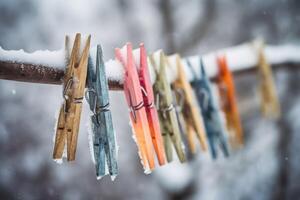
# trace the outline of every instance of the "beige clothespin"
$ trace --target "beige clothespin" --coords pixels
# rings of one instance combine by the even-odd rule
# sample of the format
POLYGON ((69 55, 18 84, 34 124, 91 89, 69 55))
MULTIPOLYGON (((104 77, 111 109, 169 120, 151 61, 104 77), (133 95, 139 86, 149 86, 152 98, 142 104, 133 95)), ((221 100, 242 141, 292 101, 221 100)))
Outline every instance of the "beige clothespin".
MULTIPOLYGON (((63 81, 63 93, 64 101, 61 107, 57 125, 55 142, 53 154, 53 159, 61 159, 63 156, 65 145, 67 145, 67 160, 70 161, 75 160, 80 119, 83 99, 87 73, 87 67, 91 36, 89 36, 86 42, 80 58, 79 59, 80 50, 81 34, 76 34, 73 46, 68 65, 66 69, 65 75, 63 81)), ((66 36, 66 49, 69 44, 69 38, 70 37, 66 36)), ((65 52, 68 54, 68 51, 65 52)))
POLYGON ((261 110, 264 116, 268 118, 278 118, 280 115, 280 107, 279 100, 277 95, 276 88, 273 78, 271 66, 270 65, 267 61, 264 51, 264 42, 262 39, 258 39, 253 42, 253 44, 257 52, 258 60, 258 66, 259 90, 261 101, 261 110))
POLYGON ((189 82, 186 76, 180 55, 176 54, 172 56, 170 56, 167 60, 171 68, 171 64, 168 60, 172 58, 175 59, 174 67, 177 69, 178 75, 177 79, 173 85, 175 90, 183 90, 183 97, 182 97, 184 101, 182 111, 184 119, 186 126, 186 131, 188 138, 189 146, 192 153, 196 153, 196 149, 194 137, 195 133, 200 143, 203 151, 206 151, 207 147, 206 140, 206 134, 199 106, 198 106, 195 95, 189 82))

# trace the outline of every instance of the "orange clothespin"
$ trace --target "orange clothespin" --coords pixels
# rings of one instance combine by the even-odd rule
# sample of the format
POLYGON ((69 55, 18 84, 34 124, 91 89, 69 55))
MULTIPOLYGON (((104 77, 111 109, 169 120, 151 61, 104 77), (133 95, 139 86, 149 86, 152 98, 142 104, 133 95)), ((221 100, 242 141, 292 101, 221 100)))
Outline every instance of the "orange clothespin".
MULTIPOLYGON (((80 47, 81 34, 76 34, 74 43, 70 57, 68 67, 67 66, 63 82, 63 93, 64 101, 61 107, 57 125, 55 141, 53 156, 54 159, 61 159, 66 145, 67 145, 67 160, 71 161, 75 160, 80 119, 83 99, 87 73, 87 67, 89 51, 90 43, 91 36, 89 36, 83 49, 81 57, 79 59, 80 47)), ((66 37, 66 46, 68 46, 69 37, 66 37)))
POLYGON ((143 98, 142 89, 138 75, 136 66, 134 61, 131 43, 127 43, 123 49, 116 48, 115 53, 116 59, 120 61, 123 65, 125 69, 124 86, 124 91, 127 102, 130 109, 130 116, 131 122, 135 136, 143 166, 146 172, 153 170, 155 166, 154 157, 154 153, 151 142, 151 137, 143 98))
POLYGON ((223 56, 217 56, 217 62, 219 71, 218 72, 217 78, 217 82, 220 94, 220 98, 222 102, 222 106, 221 106, 225 114, 226 119, 227 127, 231 136, 231 142, 235 145, 242 145, 243 143, 243 133, 237 105, 235 92, 234 81, 231 73, 228 68, 227 60, 225 55, 221 55, 223 56))
POLYGON ((144 45, 145 44, 140 44, 140 59, 138 71, 140 83, 142 91, 144 103, 145 108, 149 125, 153 145, 158 159, 159 164, 162 165, 166 164, 166 158, 161 131, 160 128, 159 120, 157 111, 155 105, 154 100, 154 96, 152 86, 150 79, 150 75, 148 70, 147 55, 144 45))

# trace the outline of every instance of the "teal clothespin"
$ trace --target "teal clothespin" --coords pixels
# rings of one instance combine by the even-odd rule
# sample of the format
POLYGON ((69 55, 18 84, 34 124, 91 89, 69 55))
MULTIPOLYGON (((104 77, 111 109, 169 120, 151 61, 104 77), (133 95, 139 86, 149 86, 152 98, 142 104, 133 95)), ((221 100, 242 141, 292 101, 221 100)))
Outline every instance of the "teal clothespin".
POLYGON ((196 77, 196 74, 189 60, 186 60, 187 64, 190 68, 195 77, 191 83, 195 91, 197 99, 201 108, 201 111, 203 118, 206 130, 208 140, 211 151, 212 156, 214 159, 217 158, 217 144, 218 142, 224 155, 227 157, 229 156, 228 144, 225 136, 227 133, 223 126, 220 118, 218 106, 216 101, 212 94, 212 88, 211 83, 205 71, 203 61, 200 57, 199 63, 200 61, 201 78, 196 77))
POLYGON ((96 73, 95 71, 90 56, 89 59, 87 81, 88 89, 86 93, 86 97, 93 115, 91 116, 93 136, 93 145, 95 161, 96 171, 97 177, 101 177, 109 173, 112 178, 118 174, 117 155, 116 145, 115 134, 112 122, 112 118, 111 113, 109 107, 109 102, 108 85, 105 73, 105 66, 103 60, 103 56, 101 46, 97 44, 96 65, 96 73), (105 169, 107 164, 108 170, 105 169))

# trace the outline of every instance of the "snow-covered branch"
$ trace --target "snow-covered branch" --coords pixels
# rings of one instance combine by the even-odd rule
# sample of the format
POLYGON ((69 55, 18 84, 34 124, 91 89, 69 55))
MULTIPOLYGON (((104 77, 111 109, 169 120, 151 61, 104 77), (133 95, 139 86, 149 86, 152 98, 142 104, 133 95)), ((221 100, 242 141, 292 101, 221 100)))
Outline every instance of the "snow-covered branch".
MULTIPOLYGON (((37 51, 33 53, 27 53, 22 50, 16 51, 11 51, 3 50, 0 46, 0 79, 51 84, 61 84, 61 79, 64 75, 65 59, 65 55, 63 50, 55 51, 37 51)), ((234 72, 238 72, 250 69, 256 66, 258 61, 257 52, 252 43, 246 43, 241 45, 220 50, 202 55, 202 56, 208 75, 213 78, 217 72, 217 67, 215 59, 215 56, 219 54, 226 54, 230 69, 234 72)), ((280 46, 266 46, 265 50, 265 54, 269 63, 273 65, 288 63, 300 63, 300 46, 286 45, 280 46)), ((106 72, 109 83, 111 89, 122 89, 124 70, 122 66, 118 61, 111 59, 105 63, 106 65, 106 72)), ((199 56, 193 56, 188 58, 193 65, 195 71, 200 73, 199 62, 199 56)), ((169 79, 172 83, 176 78, 176 69, 169 69, 168 73, 169 79)), ((192 75, 188 67, 185 64, 185 69, 189 80, 192 80, 192 75)), ((96 54, 96 48, 91 48, 90 54, 93 58, 96 54)), ((155 80, 155 77, 151 77, 151 80, 155 80)))

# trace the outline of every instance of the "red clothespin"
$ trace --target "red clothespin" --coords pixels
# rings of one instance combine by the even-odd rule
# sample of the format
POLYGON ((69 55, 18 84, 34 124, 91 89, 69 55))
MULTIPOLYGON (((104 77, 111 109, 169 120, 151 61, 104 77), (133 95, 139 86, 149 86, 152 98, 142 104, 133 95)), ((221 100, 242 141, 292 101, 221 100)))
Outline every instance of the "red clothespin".
POLYGON ((151 137, 146 113, 144 103, 142 91, 138 75, 137 70, 133 57, 132 47, 131 43, 126 43, 126 52, 122 52, 124 49, 115 48, 115 54, 116 58, 122 63, 125 68, 124 85, 124 91, 126 99, 130 109, 130 116, 131 122, 136 139, 137 144, 140 152, 139 154, 141 158, 145 171, 153 170, 155 166, 154 158, 154 154, 151 142, 151 137), (124 53, 124 55, 121 54, 124 53))
POLYGON ((152 86, 150 79, 150 75, 148 70, 147 55, 143 42, 140 45, 140 64, 138 72, 139 76, 140 83, 143 95, 144 103, 145 108, 148 120, 153 145, 160 165, 164 165, 166 162, 166 158, 161 131, 159 121, 158 114, 155 105, 154 100, 154 96, 152 86))

